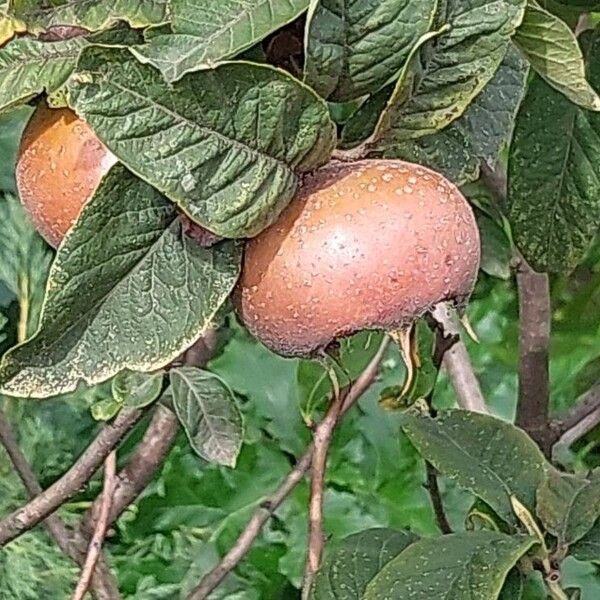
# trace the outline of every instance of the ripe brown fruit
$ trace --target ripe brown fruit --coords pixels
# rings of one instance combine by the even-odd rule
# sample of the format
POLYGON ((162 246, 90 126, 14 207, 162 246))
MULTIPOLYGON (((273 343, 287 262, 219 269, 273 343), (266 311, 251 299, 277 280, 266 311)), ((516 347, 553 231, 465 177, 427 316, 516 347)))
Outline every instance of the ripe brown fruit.
MULTIPOLYGON (((51 109, 42 102, 37 108, 24 131, 18 155, 16 170, 17 187, 21 201, 36 228, 52 246, 58 246, 86 203, 90 200, 104 176, 118 160, 96 136, 92 129, 69 108, 51 109)), ((186 216, 182 215, 183 232, 202 246, 208 247, 223 239, 196 224, 186 216)))
POLYGON ((52 109, 40 103, 25 129, 19 150, 16 171, 17 187, 21 201, 35 226, 51 245, 58 246, 69 228, 77 218, 84 204, 90 199, 106 173, 117 161, 116 157, 101 143, 89 126, 68 108, 52 109))
POLYGON ((480 262, 479 235, 473 212, 456 187, 439 174, 423 167, 397 160, 369 160, 350 163, 333 163, 306 178, 295 198, 275 224, 248 242, 235 300, 239 315, 250 331, 268 347, 286 356, 309 356, 326 347, 337 338, 365 329, 396 329, 405 327, 440 302, 450 300, 464 306, 472 290, 480 262))

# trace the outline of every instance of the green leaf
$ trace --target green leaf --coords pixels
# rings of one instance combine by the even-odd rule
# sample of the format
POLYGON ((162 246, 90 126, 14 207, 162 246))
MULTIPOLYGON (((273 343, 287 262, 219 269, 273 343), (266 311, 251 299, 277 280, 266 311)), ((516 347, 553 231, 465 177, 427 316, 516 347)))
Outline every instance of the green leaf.
POLYGON ((4 342, 5 338, 7 337, 5 332, 4 329, 8 322, 8 320, 4 315, 0 313, 0 343, 4 342))
POLYGON ((497 163, 501 150, 509 143, 512 136, 515 116, 524 95, 528 69, 526 62, 522 59, 517 49, 510 44, 502 62, 491 80, 475 98, 462 116, 451 124, 445 131, 452 129, 458 130, 470 155, 479 161, 493 167, 497 163))
POLYGON ((178 417, 184 428, 194 451, 201 457, 210 462, 234 467, 243 441, 243 424, 241 414, 236 404, 233 392, 220 378, 209 372, 193 367, 180 367, 170 372, 173 403, 178 417))
POLYGON ((63 242, 51 270, 39 332, 27 342, 9 352, 0 364, 0 385, 6 394, 21 396, 46 397, 74 390, 81 379, 90 385, 104 381, 126 368, 137 371, 154 371, 169 363, 188 347, 206 330, 229 295, 238 276, 241 257, 239 245, 229 241, 204 249, 186 235, 175 207, 155 190, 129 173, 123 166, 117 165, 108 174, 63 242))
POLYGON ((159 69, 167 81, 174 82, 189 72, 212 68, 220 61, 230 58, 252 46, 274 31, 292 21, 308 8, 309 0, 287 0, 283 3, 276 0, 215 0, 204 2, 193 0, 170 0, 170 33, 159 29, 157 33, 148 32, 148 43, 131 49, 141 62, 147 62, 159 69))
POLYGON ((579 540, 570 547, 570 555, 579 560, 593 562, 600 565, 600 520, 597 520, 591 529, 579 540))
POLYGON ((144 373, 126 370, 114 377, 111 383, 113 399, 118 402, 131 407, 142 408, 152 403, 160 396, 162 388, 164 376, 163 372, 155 373, 144 373))
POLYGON ((134 31, 123 29, 115 29, 98 33, 85 37, 80 36, 58 41, 42 41, 30 38, 16 38, 0 50, 0 111, 5 111, 44 92, 50 95, 56 92, 66 81, 75 68, 79 56, 83 48, 91 44, 107 46, 119 46, 138 41, 138 36, 134 31))
MULTIPOLYGON (((334 360, 328 361, 328 366, 334 370, 339 386, 345 386, 360 375, 376 351, 381 342, 381 335, 373 331, 364 331, 352 336, 341 339, 339 350, 334 360)), ((331 380, 322 362, 306 359, 298 360, 296 375, 298 403, 306 415, 311 415, 315 407, 319 407, 332 390, 331 380)))
POLYGON ((421 600, 496 600, 508 572, 525 552, 534 544, 535 539, 524 536, 510 536, 496 532, 478 531, 452 534, 436 538, 423 539, 413 544, 389 562, 370 583, 364 596, 364 600, 379 600, 386 598, 421 600))
POLYGON ((563 546, 567 546, 581 539, 593 526, 600 515, 600 470, 595 472, 589 480, 575 476, 561 473, 551 469, 537 491, 537 513, 547 530, 558 539, 558 543, 563 546))
MULTIPOLYGON (((517 117, 508 168, 508 199, 510 206, 509 215, 515 243, 535 270, 558 273, 571 271, 585 254, 598 229, 600 221, 600 115, 579 108, 553 89, 539 77, 534 77, 517 117)), ((592 68, 593 81, 600 83, 600 44, 594 43, 592 68)))
POLYGON ((477 179, 479 175, 479 162, 470 150, 469 140, 465 138, 459 128, 454 126, 457 121, 440 131, 431 135, 427 135, 408 142, 403 142, 385 149, 382 154, 384 158, 396 158, 423 165, 440 172, 457 185, 461 185, 477 179))
POLYGON ((12 14, 17 18, 27 23, 29 29, 44 29, 54 25, 65 25, 78 26, 93 31, 104 29, 119 21, 124 21, 133 27, 139 28, 166 22, 168 9, 168 0, 67 0, 59 4, 51 5, 47 2, 38 0, 13 0, 12 5, 12 14))
POLYGON ((522 574, 518 567, 514 567, 508 574, 505 581, 499 596, 498 595, 498 600, 522 600, 524 591, 524 579, 522 574))
POLYGON ((533 67, 546 82, 566 96, 571 101, 590 110, 600 111, 600 97, 586 80, 584 58, 574 33, 567 24, 558 17, 545 10, 530 0, 527 5, 523 21, 517 30, 513 39, 525 55, 533 67))
POLYGON ((480 210, 476 210, 475 214, 480 234, 481 246, 481 258, 480 269, 489 275, 501 279, 508 280, 511 276, 511 269, 510 265, 513 255, 510 241, 503 228, 491 218, 480 210))
POLYGON ((336 102, 345 102, 376 91, 397 76, 415 44, 431 27, 437 6, 437 0, 390 0, 354 2, 350 0, 315 0, 311 6, 307 27, 305 77, 306 82, 322 96, 336 102))
POLYGON ((21 341, 33 334, 37 327, 43 300, 44 290, 52 258, 52 252, 32 226, 17 198, 11 195, 0 196, 0 281, 13 293, 19 304, 19 319, 17 337, 21 341))
POLYGON ((0 47, 2 46, 17 34, 26 31, 26 25, 9 14, 7 3, 0 3, 0 47))
POLYGON ((242 237, 255 235, 274 220, 293 196, 297 183, 297 173, 312 170, 328 160, 334 144, 334 126, 329 117, 327 106, 307 88, 283 72, 270 67, 241 62, 226 63, 213 70, 190 74, 173 86, 168 85, 152 67, 141 65, 126 51, 91 48, 85 51, 70 85, 70 103, 91 126, 106 145, 133 171, 176 203, 197 222, 223 237, 242 237))
POLYGON ((395 385, 383 389, 380 395, 379 403, 383 408, 394 410, 403 409, 414 404, 417 400, 429 397, 435 386, 438 374, 438 370, 433 360, 434 344, 434 334, 424 318, 420 318, 414 325, 414 351, 418 359, 418 367, 416 364, 412 381, 409 387, 405 389, 405 385, 395 385))
POLYGON ((367 585, 378 572, 392 559, 411 544, 417 540, 417 536, 410 532, 385 528, 373 528, 358 533, 345 538, 332 552, 323 563, 315 579, 310 596, 311 600, 358 600, 362 599, 367 585))
POLYGON ((5 110, 25 101, 43 92, 52 93, 65 82, 73 70, 80 52, 88 43, 85 38, 75 38, 63 41, 53 42, 43 42, 33 39, 21 38, 13 41, 0 50, 0 110, 5 110))
POLYGON ((388 85, 367 99, 349 118, 343 126, 341 140, 339 145, 343 148, 351 148, 366 140, 373 135, 381 114, 385 108, 390 97, 394 89, 394 85, 388 85))
POLYGON ((436 419, 410 411, 403 413, 401 422, 403 430, 424 459, 432 463, 441 474, 448 477, 487 503, 501 518, 510 523, 517 524, 509 498, 514 495, 530 510, 534 508, 536 490, 544 475, 545 460, 536 444, 522 431, 511 424, 490 416, 459 410, 442 411, 436 419))
MULTIPOLYGON (((382 153, 385 158, 398 158, 422 164, 441 172, 458 185, 478 179, 480 164, 495 165, 503 147, 508 144, 512 133, 515 115, 524 93, 528 67, 516 48, 510 45, 505 57, 492 79, 472 102, 461 117, 439 132, 406 142, 386 146, 382 153)), ((344 128, 342 140, 345 146, 364 140, 373 132, 380 114, 391 93, 389 86, 368 100, 353 116, 344 128)))
POLYGON ((386 109, 379 120, 372 145, 376 149, 382 150, 405 141, 416 139, 442 129, 461 116, 471 102, 492 78, 505 56, 510 38, 521 21, 525 4, 525 0, 473 0, 467 3, 460 0, 447 0, 437 25, 439 34, 423 41, 420 48, 416 49, 402 73, 386 109))
POLYGON ((90 408, 91 416, 97 421, 108 421, 115 417, 121 409, 123 405, 118 401, 112 398, 104 398, 94 403, 90 408))

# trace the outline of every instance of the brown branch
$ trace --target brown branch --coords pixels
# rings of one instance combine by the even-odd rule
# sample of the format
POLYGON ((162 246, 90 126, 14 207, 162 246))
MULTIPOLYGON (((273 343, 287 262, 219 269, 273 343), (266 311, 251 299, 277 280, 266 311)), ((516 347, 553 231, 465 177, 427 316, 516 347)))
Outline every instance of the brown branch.
MULTIPOLYGON (((164 405, 157 405, 153 417, 140 442, 129 458, 126 466, 118 473, 109 518, 109 525, 115 522, 127 508, 150 483, 173 445, 179 428, 179 422, 175 414, 164 405)), ((203 367, 213 356, 218 346, 219 329, 213 328, 208 331, 174 362, 174 364, 185 364, 189 366, 203 367)), ((101 498, 97 498, 82 520, 80 533, 87 538, 91 534, 91 530, 102 505, 101 498)))
MULTIPOLYGON (((3 412, 0 410, 0 441, 6 450, 17 473, 24 485, 31 499, 44 492, 28 462, 20 449, 11 427, 3 412)), ((62 552, 68 556, 82 567, 85 559, 72 542, 71 533, 58 515, 51 514, 44 520, 44 524, 57 543, 62 552)), ((98 600, 118 600, 120 596, 117 584, 108 567, 103 557, 101 556, 92 581, 92 594, 98 600)))
POLYGON ((553 426, 560 436, 577 425, 583 420, 600 409, 600 382, 598 382, 583 394, 567 414, 561 418, 553 420, 553 426))
MULTIPOLYGON (((127 508, 149 484, 172 447, 179 428, 179 423, 175 415, 166 407, 158 405, 151 421, 142 439, 130 457, 125 467, 118 473, 108 521, 109 525, 115 522, 127 508)), ((98 497, 82 518, 80 533, 88 538, 102 506, 102 498, 98 497)))
POLYGON ((77 584, 72 600, 83 600, 92 580, 96 565, 100 556, 104 539, 108 528, 108 521, 112 499, 114 491, 116 479, 116 451, 113 450, 107 457, 104 463, 104 482, 102 496, 102 506, 88 550, 80 578, 77 584))
MULTIPOLYGON (((516 267, 519 298, 519 393, 515 423, 526 431, 538 444, 546 456, 550 457, 556 434, 549 420, 549 352, 551 321, 551 312, 548 274, 535 272, 519 253, 515 252, 513 262, 516 267)), ((501 208, 506 206, 508 188, 506 174, 500 169, 492 170, 486 167, 481 170, 481 179, 493 193, 501 208)))
POLYGON ((343 393, 334 394, 334 398, 325 416, 315 431, 313 437, 313 455, 311 465, 311 477, 309 511, 309 532, 307 556, 303 586, 304 593, 308 593, 312 585, 313 580, 320 566, 324 544, 323 521, 323 501, 325 482, 325 476, 328 453, 334 430, 340 416, 345 399, 343 393))
POLYGON ((551 310, 550 305, 549 280, 547 274, 535 272, 525 260, 521 259, 517 268, 517 284, 519 299, 519 385, 518 400, 515 423, 525 431, 538 444, 545 455, 549 458, 554 440, 554 434, 549 425, 549 355, 551 310))
POLYGON ((45 519, 75 494, 89 481, 110 453, 141 418, 143 411, 136 409, 125 409, 120 412, 112 423, 106 424, 94 440, 83 453, 72 467, 59 479, 27 504, 0 521, 0 547, 6 544, 38 524, 45 519))
POLYGON ((449 534, 453 532, 446 515, 437 478, 437 472, 434 466, 427 461, 425 461, 426 467, 427 481, 426 488, 429 494, 432 504, 437 525, 442 534, 449 534))
POLYGON ((558 439, 555 444, 555 449, 558 447, 569 447, 590 431, 600 424, 600 382, 599 382, 585 393, 571 410, 563 418, 555 419, 552 423, 552 429, 558 439))
MULTIPOLYGON (((232 547, 217 565, 208 573, 204 576, 196 588, 192 591, 186 600, 204 600, 240 562, 250 549, 263 527, 278 508, 301 481, 311 465, 313 456, 314 447, 311 443, 301 458, 276 491, 266 498, 260 505, 232 547)), ((352 385, 345 395, 341 411, 341 417, 350 409, 374 381, 390 340, 385 339, 372 359, 365 369, 352 385)))
POLYGON ((450 312, 447 306, 440 304, 432 312, 433 319, 441 325, 446 335, 459 336, 458 340, 444 354, 442 364, 446 371, 456 393, 458 406, 466 410, 487 414, 488 412, 480 385, 465 345, 460 338, 460 329, 456 316, 450 312))
MULTIPOLYGON (((432 357, 433 365, 436 370, 435 380, 430 392, 425 399, 429 408, 430 414, 434 417, 436 412, 432 405, 433 396, 437 382, 440 369, 443 363, 445 357, 459 340, 459 334, 456 332, 449 332, 447 326, 439 322, 433 315, 428 320, 428 324, 433 330, 435 337, 435 342, 432 357)), ((440 489, 437 477, 438 474, 435 468, 429 461, 425 460, 426 474, 427 479, 425 486, 429 494, 437 525, 442 534, 447 534, 452 533, 452 529, 447 519, 440 489)))

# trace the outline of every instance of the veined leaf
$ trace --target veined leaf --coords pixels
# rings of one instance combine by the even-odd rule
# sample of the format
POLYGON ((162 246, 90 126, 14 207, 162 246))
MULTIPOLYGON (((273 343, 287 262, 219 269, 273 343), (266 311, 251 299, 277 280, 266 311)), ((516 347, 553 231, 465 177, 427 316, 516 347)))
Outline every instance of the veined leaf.
POLYGON ((534 510, 536 489, 544 476, 545 460, 536 444, 522 431, 511 424, 490 416, 459 410, 442 411, 436 419, 410 411, 402 415, 402 427, 405 433, 424 459, 432 463, 441 474, 454 480, 457 484, 483 500, 503 519, 511 524, 517 522, 513 512, 510 498, 515 495, 524 506, 534 510))
MULTIPOLYGON (((586 252, 600 225, 600 115, 580 109, 561 94, 553 89, 538 76, 532 81, 517 117, 508 168, 508 198, 510 206, 509 218, 511 222, 515 242, 525 257, 536 270, 560 273, 572 270, 586 252)), ((593 83, 600 85, 600 41, 594 39, 590 62, 590 77, 593 83)))
POLYGON ((114 418, 119 413, 123 406, 123 404, 112 398, 104 398, 97 401, 91 405, 90 410, 93 419, 97 421, 108 421, 114 418))
POLYGON ((213 70, 193 73, 173 86, 166 84, 155 69, 141 64, 127 51, 90 48, 84 52, 76 74, 70 82, 70 103, 91 126, 103 142, 134 172, 175 202, 196 221, 214 233, 227 237, 244 237, 254 235, 273 222, 292 197, 297 185, 296 173, 314 169, 328 160, 334 144, 335 131, 325 104, 314 93, 285 73, 270 67, 241 62, 226 63, 213 70))
POLYGON ((0 345, 6 338, 6 334, 4 330, 5 327, 8 322, 8 320, 4 315, 0 313, 0 345))
POLYGON ((237 407, 233 393, 220 378, 209 372, 193 367, 183 367, 171 370, 171 395, 177 415, 185 430, 191 445, 198 455, 208 461, 234 467, 243 441, 243 425, 241 413, 237 407))
POLYGON ((522 600, 524 591, 524 577, 518 567, 514 567, 508 574, 506 578, 501 591, 498 597, 498 600, 522 600))
POLYGON ((523 21, 517 30, 513 39, 528 59, 532 66, 545 81, 566 96, 571 101, 590 110, 600 111, 600 97, 586 80, 584 58, 574 33, 563 20, 542 8, 536 3, 530 0, 527 5, 523 21))
MULTIPOLYGON (((508 144, 512 135, 515 115, 524 94, 528 67, 514 46, 510 45, 505 57, 492 79, 472 102, 461 117, 439 132, 406 142, 388 146, 380 154, 388 158, 398 158, 422 164, 441 172, 458 185, 477 179, 481 163, 494 166, 503 147, 508 144)), ((371 98, 356 112, 343 129, 343 145, 353 145, 368 138, 372 133, 377 123, 379 115, 391 93, 389 86, 371 98)))
POLYGON ((91 385, 104 381, 125 368, 137 371, 154 371, 166 365, 188 347, 211 325, 215 315, 230 294, 239 272, 240 248, 235 242, 229 241, 205 249, 184 234, 180 218, 174 206, 149 185, 136 178, 121 165, 116 165, 108 174, 63 242, 51 270, 40 327, 35 336, 6 354, 0 366, 0 387, 5 394, 42 398, 74 390, 81 380, 91 385))
POLYGON ((403 71, 385 110, 378 123, 372 144, 375 149, 384 150, 388 147, 434 133, 442 129, 461 116, 471 102, 492 78, 505 56, 510 38, 521 21, 526 0, 474 0, 467 2, 460 0, 447 0, 435 27, 439 34, 425 41, 413 54, 403 71))
POLYGON ((118 47, 139 41, 138 33, 131 30, 117 28, 85 36, 78 36, 68 39, 56 41, 44 41, 28 38, 19 38, 12 41, 0 50, 0 111, 6 110, 44 92, 50 95, 56 92, 65 82, 74 69, 81 51, 90 44, 118 47))
POLYGON ((174 82, 189 72, 212 68, 220 61, 232 57, 255 44, 272 32, 292 21, 308 8, 309 0, 287 0, 283 2, 276 0, 216 0, 201 2, 197 0, 170 0, 170 32, 161 28, 155 33, 149 30, 147 43, 131 49, 141 62, 147 62, 159 69, 167 81, 174 82))
POLYGON ((438 0, 423 0, 419 2, 408 0, 315 0, 311 7, 307 27, 305 81, 322 96, 336 102, 345 102, 375 91, 397 76, 415 44, 431 27, 437 6, 438 0))
POLYGON ((575 558, 582 561, 587 561, 600 564, 600 519, 595 522, 595 523, 591 529, 587 532, 585 536, 573 544, 570 548, 570 554, 575 558))
POLYGON ((600 471, 596 472, 589 480, 551 470, 539 488, 537 496, 537 513, 548 531, 557 538, 560 545, 569 545, 581 539, 593 526, 600 515, 600 471))
POLYGON ((12 12, 15 17, 25 22, 30 30, 44 29, 54 25, 65 25, 78 26, 93 31, 105 29, 110 25, 119 21, 124 21, 133 27, 139 28, 166 22, 169 0, 68 0, 59 4, 47 6, 49 3, 38 0, 12 0, 12 12))
POLYGON ((124 370, 113 378, 111 385, 113 399, 119 403, 132 407, 141 408, 150 404, 156 400, 160 395, 162 388, 164 376, 164 372, 152 373, 146 373, 124 370))
POLYGON ((512 536, 490 531, 478 531, 446 535, 438 538, 420 539, 390 561, 374 578, 367 588, 364 600, 380 600, 384 598, 392 598, 418 600, 469 600, 473 598, 480 600, 494 600, 498 597, 507 574, 519 559, 535 542, 533 538, 522 536, 512 536))
POLYGON ((411 532, 386 528, 375 528, 359 532, 344 539, 324 562, 317 575, 310 596, 311 600, 361 600, 368 584, 377 573, 393 558, 419 538, 411 532))
POLYGON ((43 293, 52 258, 52 252, 32 226, 17 198, 10 195, 0 196, 0 279, 14 295, 19 304, 19 319, 17 338, 22 341, 32 334, 37 327, 43 300, 43 293))
POLYGON ((8 2, 2 2, 0 5, 0 47, 2 46, 17 34, 26 30, 26 25, 8 13, 8 2))
POLYGON ((25 101, 45 91, 51 93, 63 84, 74 69, 78 57, 81 51, 88 43, 85 38, 73 38, 68 40, 56 42, 43 42, 33 39, 20 38, 12 41, 0 50, 0 110, 5 110, 25 101))
POLYGON ((482 211, 476 209, 475 214, 480 234, 481 244, 481 260, 480 269, 491 276, 501 279, 508 280, 511 276, 511 270, 510 265, 513 254, 510 242, 506 233, 500 225, 482 211))

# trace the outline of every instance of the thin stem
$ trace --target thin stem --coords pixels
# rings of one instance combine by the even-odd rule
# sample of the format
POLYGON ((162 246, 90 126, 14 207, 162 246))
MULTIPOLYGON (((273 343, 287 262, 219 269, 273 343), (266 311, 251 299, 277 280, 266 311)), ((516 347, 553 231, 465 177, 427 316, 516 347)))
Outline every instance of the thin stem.
POLYGON ((105 425, 98 435, 69 470, 64 475, 48 488, 39 494, 27 504, 10 514, 0 522, 0 547, 13 540, 20 535, 34 527, 50 515, 83 487, 92 477, 110 453, 143 415, 143 411, 136 409, 124 409, 117 416, 113 422, 105 425))
POLYGON ((334 396, 328 411, 316 430, 313 437, 313 454, 311 468, 311 479, 309 509, 309 538, 306 564, 303 587, 303 591, 307 594, 311 587, 314 577, 320 566, 324 544, 323 521, 323 503, 327 457, 334 430, 339 419, 344 402, 344 395, 338 391, 334 396))
MULTIPOLYGON (((311 443, 301 458, 282 483, 274 492, 263 501, 231 548, 217 565, 208 573, 204 576, 186 600, 204 600, 238 564, 245 556, 269 519, 302 480, 310 467, 312 462, 314 447, 311 443)), ((341 417, 350 409, 371 385, 375 379, 390 341, 386 338, 366 368, 351 386, 345 396, 341 411, 341 417)))
MULTIPOLYGON (((109 517, 109 524, 114 523, 127 508, 149 484, 172 447, 179 428, 179 423, 174 413, 162 405, 158 405, 151 421, 142 439, 130 457, 125 467, 118 473, 109 517)), ((98 497, 83 517, 80 530, 84 535, 89 536, 92 523, 96 521, 96 516, 99 512, 102 504, 102 498, 98 497)))
POLYGON ((565 417, 553 421, 552 428, 557 434, 558 438, 553 447, 553 456, 557 456, 561 448, 568 448, 600 424, 600 382, 585 393, 577 403, 565 417))
MULTIPOLYGON (((24 485, 31 499, 44 492, 26 458, 22 452, 11 428, 3 412, 0 410, 0 441, 5 448, 17 473, 24 485)), ((53 514, 44 519, 44 524, 57 543, 62 552, 82 567, 84 563, 84 557, 77 549, 71 538, 71 532, 57 515, 53 514)), ((108 567, 104 558, 101 555, 91 585, 93 596, 98 600, 118 600, 120 596, 117 584, 108 567)))
POLYGON ((437 525, 442 534, 449 534, 453 531, 447 519, 437 478, 437 470, 426 460, 427 485, 426 485, 432 504, 437 525))
POLYGON ((587 392, 582 395, 570 411, 564 417, 553 420, 553 428, 561 435, 563 435, 573 428, 579 425, 583 420, 600 411, 600 381, 593 385, 587 392))
POLYGON ((455 391, 458 405, 463 409, 485 414, 489 414, 480 385, 465 345, 460 338, 460 328, 457 317, 446 306, 439 304, 432 313, 433 319, 441 325, 446 334, 459 336, 458 340, 444 354, 442 364, 446 371, 455 391))
POLYGON ((80 577, 71 600, 83 600, 84 597, 90 585, 95 568, 101 553, 102 547, 108 526, 109 514, 116 481, 116 452, 112 451, 107 457, 104 463, 104 482, 102 496, 102 505, 91 541, 89 545, 88 551, 80 577))

